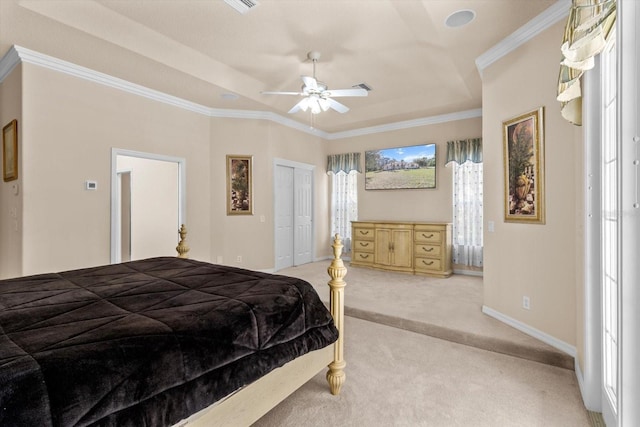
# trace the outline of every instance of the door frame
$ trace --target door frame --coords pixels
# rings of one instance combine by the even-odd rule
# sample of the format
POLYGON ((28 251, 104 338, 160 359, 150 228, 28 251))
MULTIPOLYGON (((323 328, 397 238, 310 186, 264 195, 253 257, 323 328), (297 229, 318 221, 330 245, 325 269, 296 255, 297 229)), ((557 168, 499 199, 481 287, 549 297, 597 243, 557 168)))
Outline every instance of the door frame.
MULTIPOLYGON (((277 251, 275 213, 277 208, 276 203, 276 192, 277 192, 275 175, 277 167, 281 166, 308 170, 312 172, 312 212, 311 219, 313 226, 313 232, 311 238, 311 261, 313 262, 316 258, 316 253, 315 244, 316 240, 315 221, 315 209, 316 205, 315 196, 316 190, 315 165, 298 162, 280 158, 273 158, 273 205, 274 221, 273 225, 274 237, 274 270, 277 263, 277 251)), ((294 189, 295 187, 295 169, 294 171, 294 189)), ((294 245, 294 252, 295 250, 295 243, 294 245)))
MULTIPOLYGON (((137 151, 115 148, 111 148, 111 227, 110 231, 111 237, 110 259, 112 264, 120 262, 120 251, 121 237, 119 232, 120 224, 120 215, 119 211, 120 201, 120 195, 118 183, 117 156, 125 156, 176 163, 178 167, 178 222, 176 225, 176 234, 186 218, 186 159, 177 157, 137 151)), ((176 245, 178 239, 176 237, 176 245)))

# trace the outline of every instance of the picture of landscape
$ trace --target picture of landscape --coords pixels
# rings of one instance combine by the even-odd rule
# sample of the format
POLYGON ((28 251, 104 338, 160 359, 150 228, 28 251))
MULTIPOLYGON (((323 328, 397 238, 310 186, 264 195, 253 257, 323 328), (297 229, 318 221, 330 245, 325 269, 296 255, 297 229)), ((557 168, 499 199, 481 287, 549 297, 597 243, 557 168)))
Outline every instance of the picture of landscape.
POLYGON ((432 189, 436 187, 436 144, 431 144, 409 146, 368 151, 365 152, 365 190, 400 189, 432 189))

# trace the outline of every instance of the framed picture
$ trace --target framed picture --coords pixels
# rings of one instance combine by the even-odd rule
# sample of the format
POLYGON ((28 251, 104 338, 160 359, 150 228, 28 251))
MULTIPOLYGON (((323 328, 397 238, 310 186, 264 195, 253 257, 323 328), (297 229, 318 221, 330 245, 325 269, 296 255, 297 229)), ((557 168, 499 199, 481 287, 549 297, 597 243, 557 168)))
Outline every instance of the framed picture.
POLYGON ((3 127, 3 179, 5 182, 15 180, 18 178, 18 149, 17 120, 13 119, 10 123, 3 127))
POLYGON ((544 180, 544 106, 535 110, 503 122, 503 138, 505 197, 505 222, 515 222, 545 224, 544 212, 544 180))
POLYGON ((230 155, 226 155, 227 167, 227 215, 253 215, 252 160, 252 156, 230 155))
POLYGON ((365 152, 365 190, 410 189, 436 189, 436 144, 431 144, 418 145, 375 150, 365 152))

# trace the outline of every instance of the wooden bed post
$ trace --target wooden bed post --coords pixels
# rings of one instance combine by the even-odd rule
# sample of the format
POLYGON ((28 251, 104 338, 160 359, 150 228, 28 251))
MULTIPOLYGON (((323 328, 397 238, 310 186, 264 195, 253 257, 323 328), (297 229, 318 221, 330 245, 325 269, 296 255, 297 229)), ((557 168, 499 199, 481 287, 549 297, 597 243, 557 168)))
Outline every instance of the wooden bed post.
POLYGON ((180 240, 177 247, 176 246, 176 250, 178 253, 178 258, 188 258, 188 253, 190 249, 188 245, 186 243, 186 236, 187 232, 186 228, 184 224, 182 224, 180 229, 179 230, 180 240))
POLYGON ((347 269, 344 265, 341 255, 343 247, 339 234, 336 234, 333 245, 334 258, 328 268, 328 273, 331 279, 328 283, 330 290, 330 310, 339 333, 338 339, 334 345, 334 360, 329 365, 329 370, 326 376, 328 382, 330 386, 330 390, 333 395, 338 395, 345 380, 346 376, 344 370, 346 363, 343 358, 344 342, 344 288, 346 284, 343 279, 347 273, 347 269))

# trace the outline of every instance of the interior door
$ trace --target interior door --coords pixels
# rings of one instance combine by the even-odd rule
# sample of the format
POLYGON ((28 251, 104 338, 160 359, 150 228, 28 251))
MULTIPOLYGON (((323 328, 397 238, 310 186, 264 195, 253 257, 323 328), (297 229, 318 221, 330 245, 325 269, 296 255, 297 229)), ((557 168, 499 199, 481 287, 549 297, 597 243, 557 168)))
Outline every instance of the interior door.
POLYGON ((299 168, 295 168, 294 177, 294 204, 295 208, 294 217, 295 226, 294 247, 294 265, 300 265, 312 262, 313 228, 313 222, 312 218, 313 208, 313 171, 299 168))
POLYGON ((275 229, 275 270, 312 262, 313 258, 314 231, 313 222, 313 172, 314 166, 280 159, 275 159, 274 164, 274 207, 275 229))
POLYGON ((276 165, 274 174, 275 188, 275 256, 276 254, 275 267, 275 271, 285 268, 293 266, 294 259, 293 255, 294 247, 293 243, 294 233, 294 220, 293 216, 294 208, 294 168, 281 165, 276 165))

